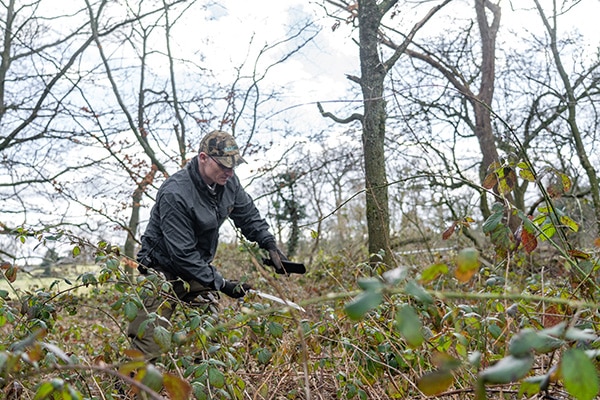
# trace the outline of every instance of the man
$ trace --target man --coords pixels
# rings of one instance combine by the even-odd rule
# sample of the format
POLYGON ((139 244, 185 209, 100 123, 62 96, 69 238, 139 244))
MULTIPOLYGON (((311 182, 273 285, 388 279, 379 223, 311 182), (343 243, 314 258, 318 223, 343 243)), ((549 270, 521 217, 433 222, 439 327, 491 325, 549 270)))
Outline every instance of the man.
MULTIPOLYGON (((184 168, 167 179, 159 189, 156 202, 152 209, 148 225, 142 239, 142 247, 138 254, 139 270, 146 274, 149 268, 162 274, 172 284, 174 293, 180 300, 191 303, 198 298, 210 300, 214 293, 219 291, 233 298, 242 298, 250 288, 249 284, 225 279, 211 263, 217 249, 220 227, 228 216, 248 240, 254 242, 267 251, 276 271, 285 271, 281 260, 287 260, 276 244, 276 239, 269 231, 269 226, 259 213, 251 198, 244 190, 234 172, 235 167, 245 162, 239 153, 239 149, 232 135, 221 131, 213 131, 202 139, 198 155, 191 159, 184 168)), ((161 296, 150 296, 144 300, 145 310, 141 310, 129 326, 128 333, 134 347, 140 350, 150 358, 154 358, 161 353, 161 348, 153 337, 154 324, 141 329, 149 313, 160 311, 159 325, 167 326, 176 305, 168 302, 161 296)))

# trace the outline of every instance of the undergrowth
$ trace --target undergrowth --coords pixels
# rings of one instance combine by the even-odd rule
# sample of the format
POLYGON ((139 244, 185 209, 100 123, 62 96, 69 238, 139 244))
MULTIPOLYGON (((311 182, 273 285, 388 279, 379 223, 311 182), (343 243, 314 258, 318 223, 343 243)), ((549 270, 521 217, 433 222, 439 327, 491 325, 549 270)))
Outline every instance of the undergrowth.
MULTIPOLYGON (((75 282, 43 288, 20 290, 11 285, 19 278, 18 266, 6 263, 1 267, 9 290, 0 290, 0 384, 6 399, 118 399, 133 398, 162 399, 392 399, 440 397, 449 399, 522 398, 534 397, 592 399, 600 392, 596 364, 599 355, 597 257, 594 251, 573 247, 568 236, 577 230, 577 222, 553 206, 555 197, 546 194, 546 202, 532 216, 513 209, 508 202, 499 202, 479 228, 469 216, 450 225, 441 235, 456 245, 457 250, 432 262, 421 262, 395 268, 369 264, 362 260, 347 260, 322 252, 304 276, 279 277, 260 266, 256 252, 221 248, 220 253, 237 253, 235 263, 218 265, 226 275, 250 281, 255 288, 300 304, 302 310, 271 303, 251 293, 240 302, 223 297, 219 314, 207 314, 192 306, 179 304, 170 328, 149 332, 164 350, 164 355, 150 364, 131 348, 124 330, 141 306, 140 295, 144 290, 168 294, 169 284, 139 276, 132 268, 135 264, 119 255, 118 249, 105 243, 93 245, 69 236, 75 256, 86 245, 95 250, 97 270, 80 275, 75 282), (554 266, 533 258, 541 244, 554 250, 560 260, 554 266), (485 235, 487 245, 477 246, 461 234, 469 230, 485 235), (520 230, 509 229, 511 218, 518 219, 520 230), (88 286, 87 294, 75 294, 74 287, 88 286)), ((483 187, 501 195, 511 190, 512 173, 537 182, 536 175, 526 163, 495 166, 483 187)), ((44 240, 47 233, 22 232, 20 240, 44 240)), ((558 176, 567 192, 569 179, 554 171, 558 176)))

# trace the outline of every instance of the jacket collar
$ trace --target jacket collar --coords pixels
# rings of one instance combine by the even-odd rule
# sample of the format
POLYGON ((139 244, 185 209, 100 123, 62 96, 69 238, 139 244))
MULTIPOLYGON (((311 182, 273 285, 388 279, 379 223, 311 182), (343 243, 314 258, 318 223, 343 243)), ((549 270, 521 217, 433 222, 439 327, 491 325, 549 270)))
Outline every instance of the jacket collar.
MULTIPOLYGON (((191 179, 193 184, 201 195, 210 193, 207 185, 202 178, 199 171, 199 165, 198 156, 196 155, 187 163, 186 168, 191 179)), ((216 185, 215 189, 217 194, 218 195, 222 193, 223 189, 222 185, 216 185)))

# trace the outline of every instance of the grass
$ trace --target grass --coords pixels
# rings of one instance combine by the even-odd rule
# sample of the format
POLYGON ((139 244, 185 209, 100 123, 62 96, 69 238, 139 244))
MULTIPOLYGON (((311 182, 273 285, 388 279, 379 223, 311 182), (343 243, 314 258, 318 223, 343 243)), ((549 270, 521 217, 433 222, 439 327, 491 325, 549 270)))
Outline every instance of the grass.
MULTIPOLYGON (((77 278, 84 273, 93 273, 99 270, 98 265, 60 265, 52 268, 51 275, 46 275, 41 268, 37 268, 30 271, 17 271, 17 278, 14 282, 10 283, 3 277, 0 278, 0 290, 5 290, 10 291, 14 289, 25 291, 35 290, 39 288, 57 288, 64 290, 71 288, 77 283, 77 278)), ((86 293, 89 288, 82 287, 75 289, 78 293, 86 293)))

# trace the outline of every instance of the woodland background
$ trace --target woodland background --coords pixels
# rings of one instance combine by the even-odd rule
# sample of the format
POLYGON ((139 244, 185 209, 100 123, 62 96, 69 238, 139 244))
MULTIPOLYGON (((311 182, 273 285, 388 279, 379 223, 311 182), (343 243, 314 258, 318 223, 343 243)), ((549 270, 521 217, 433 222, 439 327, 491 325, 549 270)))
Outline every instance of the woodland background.
POLYGON ((599 3, 589 0, 491 1, 487 0, 258 2, 244 19, 244 4, 233 1, 86 0, 66 5, 47 0, 5 0, 1 3, 0 127, 0 257, 3 274, 0 296, 0 382, 6 398, 127 398, 137 393, 144 398, 428 398, 534 397, 592 399, 598 395, 598 261, 600 202, 598 145, 600 61, 598 39, 583 17, 598 11, 599 3), (164 358, 150 365, 129 349, 123 329, 140 306, 144 291, 169 291, 167 282, 150 282, 135 273, 135 254, 158 186, 196 154, 201 136, 215 128, 232 132, 250 163, 237 171, 290 258, 308 265, 307 275, 282 277, 261 266, 261 252, 225 225, 217 264, 227 277, 249 280, 257 288, 301 304, 303 313, 249 295, 242 303, 222 298, 222 314, 217 318, 181 304, 171 330, 149 332, 165 348, 164 358))

